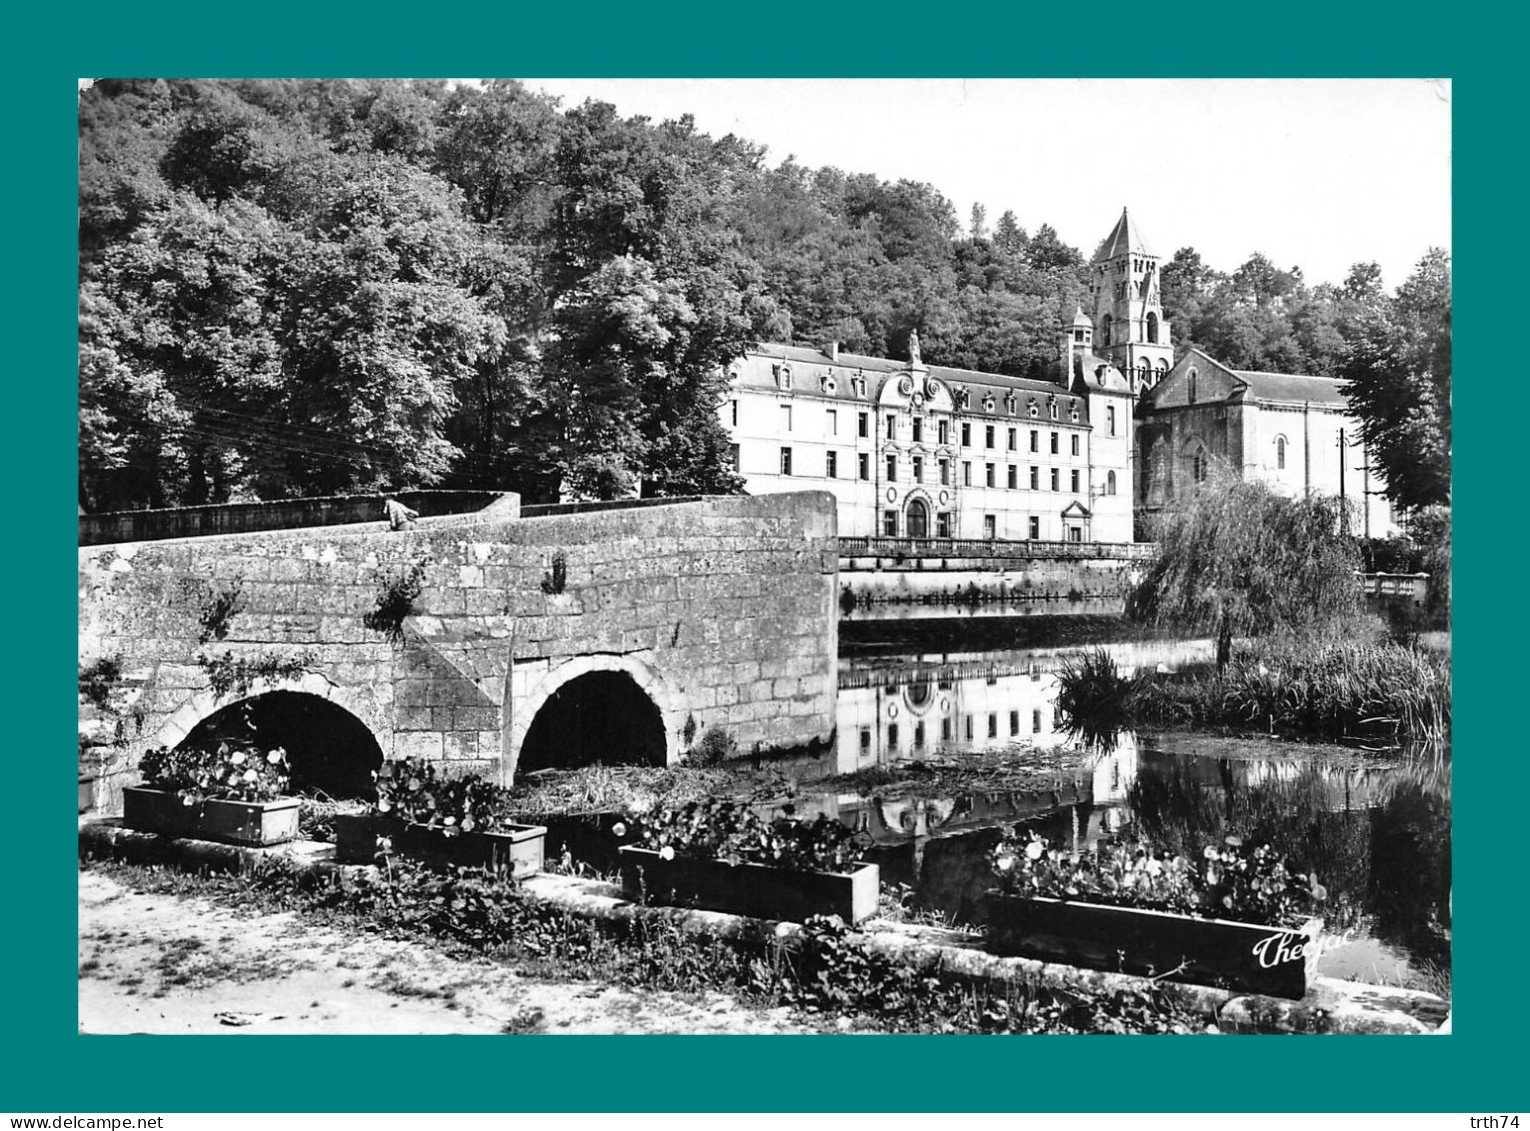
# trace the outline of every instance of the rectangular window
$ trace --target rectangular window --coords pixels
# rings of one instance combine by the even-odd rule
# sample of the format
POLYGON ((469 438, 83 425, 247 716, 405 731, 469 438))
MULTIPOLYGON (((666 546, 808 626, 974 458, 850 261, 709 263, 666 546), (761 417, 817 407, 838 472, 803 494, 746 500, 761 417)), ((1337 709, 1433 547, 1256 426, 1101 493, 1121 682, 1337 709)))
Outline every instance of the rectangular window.
POLYGON ((970 461, 963 461, 962 466, 963 482, 962 486, 971 486, 972 482, 971 465, 970 461))
POLYGON ((985 429, 985 446, 991 450, 995 445, 995 427, 989 424, 985 429))
POLYGON ((1030 452, 1039 452, 1039 432, 1035 429, 1030 430, 1029 445, 1030 452))
POLYGON ((1081 527, 1075 526, 1069 528, 1069 541, 1075 543, 1081 543, 1083 539, 1082 537, 1083 531, 1081 527))
POLYGON ((1017 450, 1017 446, 1018 430, 1014 428, 1008 428, 1007 443, 1008 450, 1013 451, 1017 450))
POLYGON ((889 454, 886 458, 886 479, 888 483, 895 483, 897 480, 897 457, 889 454))
POLYGON ((738 402, 737 399, 730 401, 731 422, 732 426, 737 427, 738 423, 738 402))
POLYGON ((783 447, 780 451, 780 473, 784 476, 790 476, 792 473, 792 449, 788 447, 783 447))
POLYGON ((1109 435, 1116 436, 1116 411, 1115 406, 1107 406, 1107 422, 1109 435))
POLYGON ((792 430, 792 406, 783 404, 780 408, 782 425, 782 431, 789 434, 792 430))
POLYGON ((1018 483, 1018 468, 1014 465, 1009 465, 1007 469, 1007 485, 1010 490, 1017 489, 1018 483))
POLYGON ((1071 471, 1071 493, 1078 494, 1080 490, 1080 471, 1076 469, 1071 471))
POLYGON ((971 446, 971 427, 970 423, 964 422, 961 426, 961 442, 962 446, 971 446))
POLYGON ((830 436, 837 436, 837 410, 829 408, 826 412, 826 434, 830 436))
POLYGON ((998 720, 996 712, 988 714, 988 738, 993 739, 998 737, 998 720))
POLYGON ((889 537, 896 537, 898 532, 898 516, 897 511, 892 509, 883 511, 883 535, 889 537))
POLYGON ((989 514, 984 516, 984 535, 985 539, 992 540, 996 538, 996 515, 989 514))
POLYGON ((974 736, 973 727, 973 717, 967 714, 964 718, 964 735, 967 740, 971 740, 974 736))
POLYGON ((732 468, 736 472, 740 470, 741 466, 741 446, 733 443, 730 447, 730 459, 732 468))
POLYGON ((1033 516, 1028 519, 1028 538, 1031 540, 1040 540, 1040 530, 1039 517, 1033 516))
POLYGON ((949 512, 941 512, 937 514, 937 537, 942 538, 948 538, 951 536, 950 529, 950 516, 949 512))
POLYGON ((1040 709, 1034 709, 1032 713, 1032 725, 1033 733, 1041 733, 1041 713, 1040 709))
POLYGON ((860 747, 863 752, 869 752, 871 748, 871 732, 869 728, 861 728, 859 733, 860 737, 860 747))
POLYGON ((1050 487, 1051 491, 1056 492, 1060 491, 1060 471, 1056 468, 1052 468, 1050 472, 1050 487))
POLYGON ((985 464, 985 485, 990 488, 995 487, 995 465, 991 463, 985 464))
POLYGON ((826 452, 826 462, 825 473, 827 478, 837 478, 837 452, 833 451, 826 452))
POLYGON ((1020 715, 1018 710, 1012 710, 1009 714, 1009 732, 1011 736, 1018 736, 1020 732, 1020 715))
POLYGON ((945 420, 940 420, 937 425, 938 437, 938 442, 943 445, 949 443, 949 422, 945 420))
POLYGON ((862 453, 858 455, 858 476, 860 480, 867 481, 870 479, 869 461, 869 454, 862 453))
POLYGON ((1050 433, 1050 453, 1055 455, 1059 453, 1059 433, 1054 431, 1050 433))
POLYGON ((899 733, 897 724, 893 723, 888 725, 887 730, 887 743, 888 749, 896 749, 899 733))
POLYGON ((869 414, 865 412, 858 413, 858 436, 864 438, 869 436, 869 414))
POLYGON ((950 470, 948 461, 944 459, 938 460, 939 472, 939 481, 942 486, 949 486, 949 476, 950 470))
POLYGON ((922 483, 923 477, 923 458, 920 456, 912 456, 912 482, 916 484, 922 483))
POLYGON ((886 439, 896 439, 896 415, 888 415, 885 422, 886 426, 886 439))
POLYGON ((917 442, 922 442, 922 418, 918 417, 914 417, 912 423, 912 441, 917 442))
POLYGON ((1070 447, 1072 456, 1077 457, 1080 453, 1080 436, 1074 433, 1070 438, 1070 447))
POLYGON ((941 719, 941 740, 947 742, 951 740, 952 734, 951 720, 948 716, 941 719))
POLYGON ((1030 472, 1030 479, 1029 484, 1031 491, 1039 490, 1039 468, 1035 466, 1031 466, 1029 470, 1030 472))
POLYGON ((921 720, 915 724, 913 741, 915 748, 923 748, 925 744, 925 723, 921 720))

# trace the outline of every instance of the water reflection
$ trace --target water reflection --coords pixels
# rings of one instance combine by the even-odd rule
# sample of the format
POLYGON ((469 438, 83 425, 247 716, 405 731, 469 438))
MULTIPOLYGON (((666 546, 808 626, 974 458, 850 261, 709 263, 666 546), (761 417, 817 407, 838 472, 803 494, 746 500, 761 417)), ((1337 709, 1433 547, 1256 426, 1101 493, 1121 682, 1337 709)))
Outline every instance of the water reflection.
MULTIPOLYGON (((1450 955, 1450 764, 1448 759, 1369 761, 1351 752, 1173 734, 1122 734, 1112 750, 1090 749, 1059 729, 1054 703, 1067 648, 841 661, 838 741, 818 769, 827 776, 882 766, 978 756, 1000 749, 1022 756, 1033 751, 1044 781, 1031 790, 824 793, 794 799, 799 814, 825 813, 868 835, 885 883, 913 889, 913 905, 969 922, 978 919, 981 894, 991 883, 988 855, 1004 829, 1020 824, 1082 852, 1121 834, 1146 838, 1168 851, 1188 851, 1235 833, 1251 843, 1270 843, 1300 871, 1316 870, 1331 896, 1324 914, 1329 938, 1319 969, 1334 976, 1423 985, 1432 966, 1448 970, 1450 955)), ((1209 641, 1106 644, 1124 675, 1146 666, 1170 668, 1211 658, 1209 641)))
MULTIPOLYGON (((877 765, 927 758, 934 752, 965 753, 1019 746, 1055 747, 1070 740, 1056 719, 1057 674, 1076 649, 1047 648, 984 654, 909 655, 895 658, 841 660, 837 717, 837 741, 831 773, 846 774, 877 765)), ((1213 657, 1211 641, 1151 641, 1100 645, 1128 676, 1142 667, 1172 667, 1213 657)))

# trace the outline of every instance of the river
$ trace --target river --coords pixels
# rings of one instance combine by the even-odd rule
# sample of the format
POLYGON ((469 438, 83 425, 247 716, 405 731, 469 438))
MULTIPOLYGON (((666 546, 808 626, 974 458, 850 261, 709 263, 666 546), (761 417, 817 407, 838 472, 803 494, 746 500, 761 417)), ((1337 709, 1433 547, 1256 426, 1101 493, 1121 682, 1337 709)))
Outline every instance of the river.
MULTIPOLYGON (((955 921, 976 921, 980 894, 991 884, 988 855, 1003 830, 1019 825, 1082 850, 1110 837, 1146 841, 1165 851, 1187 850, 1236 832, 1247 844, 1270 843, 1299 871, 1315 870, 1328 892, 1320 973, 1370 982, 1441 989, 1449 983, 1450 752, 1366 751, 1349 748, 1169 732, 1119 733, 1111 750, 1092 749, 1063 730, 1055 709, 1059 667, 1080 645, 1061 642, 982 652, 886 651, 840 659, 836 742, 817 768, 825 777, 918 760, 975 758, 998 750, 1033 762, 1044 779, 1036 789, 1017 792, 898 793, 819 791, 794 799, 798 813, 827 812, 868 836, 885 885, 906 885, 911 908, 955 921)), ((1089 633, 1127 675, 1144 666, 1171 670, 1211 659, 1209 640, 1120 640, 1096 627, 1089 633)))

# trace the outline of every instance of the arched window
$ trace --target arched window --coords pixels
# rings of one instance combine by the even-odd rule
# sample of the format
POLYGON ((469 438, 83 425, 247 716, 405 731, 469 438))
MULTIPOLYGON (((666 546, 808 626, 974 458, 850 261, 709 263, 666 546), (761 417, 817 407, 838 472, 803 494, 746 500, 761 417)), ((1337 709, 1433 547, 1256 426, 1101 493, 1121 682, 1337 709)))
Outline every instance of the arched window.
POLYGON ((1284 470, 1286 467, 1287 446, 1285 436, 1277 437, 1276 444, 1276 462, 1277 470, 1284 470))
POLYGON ((1102 317, 1101 328, 1101 344, 1107 346, 1111 344, 1112 340, 1112 324, 1113 320, 1111 315, 1107 313, 1102 317))
POLYGON ((1148 342, 1156 344, 1158 341, 1158 319, 1155 313, 1149 311, 1146 321, 1146 333, 1148 342))
POLYGON ((1145 387, 1148 384, 1151 372, 1150 362, 1145 358, 1140 360, 1138 370, 1138 378, 1141 385, 1145 387))
POLYGON ((1113 496, 1117 493, 1117 482, 1116 473, 1112 470, 1107 473, 1105 494, 1113 496))
POLYGON ((1193 479, 1197 484, 1205 482, 1207 475, 1207 453, 1203 447, 1198 447, 1193 460, 1193 479))
POLYGON ((1196 368, 1192 367, 1188 371, 1187 394, 1188 403, 1195 404, 1197 397, 1197 380, 1198 374, 1196 368))

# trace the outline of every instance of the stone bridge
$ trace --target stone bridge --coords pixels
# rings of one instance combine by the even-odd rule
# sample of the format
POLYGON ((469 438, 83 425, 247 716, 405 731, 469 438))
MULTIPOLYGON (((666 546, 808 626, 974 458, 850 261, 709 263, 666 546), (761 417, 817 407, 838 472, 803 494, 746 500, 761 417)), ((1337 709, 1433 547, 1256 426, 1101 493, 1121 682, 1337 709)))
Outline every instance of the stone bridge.
POLYGON ((524 517, 513 494, 475 513, 422 519, 415 529, 390 533, 381 522, 84 547, 79 553, 82 772, 101 772, 109 785, 101 804, 110 809, 146 749, 217 731, 237 714, 267 743, 287 746, 298 780, 340 794, 384 758, 420 756, 510 782, 519 771, 595 762, 674 763, 717 726, 745 752, 828 740, 834 728, 837 632, 837 549, 833 498, 820 492, 524 517))

